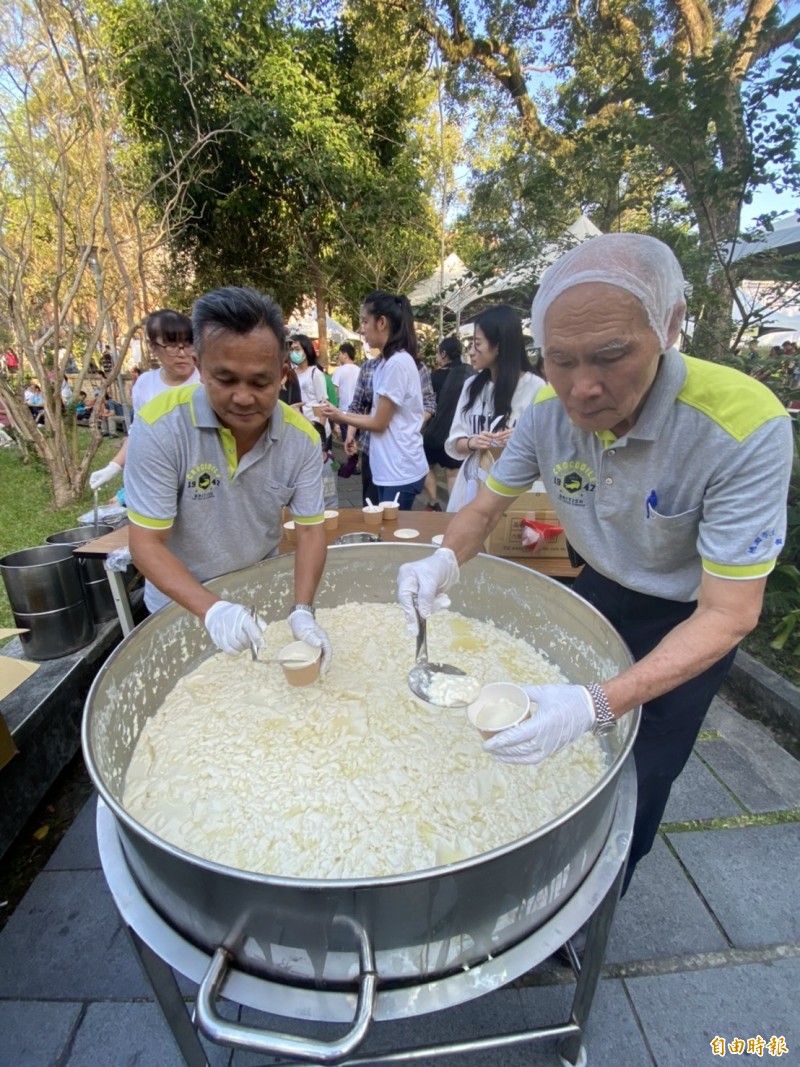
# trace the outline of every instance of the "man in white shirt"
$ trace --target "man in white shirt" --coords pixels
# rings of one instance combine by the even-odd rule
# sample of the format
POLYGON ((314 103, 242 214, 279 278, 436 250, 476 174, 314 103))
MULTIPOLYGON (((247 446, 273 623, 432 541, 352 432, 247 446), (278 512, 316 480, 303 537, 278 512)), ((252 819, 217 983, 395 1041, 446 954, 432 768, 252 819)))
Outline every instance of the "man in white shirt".
MULTIPOLYGON (((347 411, 353 398, 360 371, 355 362, 355 350, 353 345, 347 341, 340 345, 338 353, 338 365, 333 371, 331 376, 338 393, 340 409, 347 411)), ((339 428, 339 434, 343 442, 346 438, 347 428, 342 424, 339 428)))

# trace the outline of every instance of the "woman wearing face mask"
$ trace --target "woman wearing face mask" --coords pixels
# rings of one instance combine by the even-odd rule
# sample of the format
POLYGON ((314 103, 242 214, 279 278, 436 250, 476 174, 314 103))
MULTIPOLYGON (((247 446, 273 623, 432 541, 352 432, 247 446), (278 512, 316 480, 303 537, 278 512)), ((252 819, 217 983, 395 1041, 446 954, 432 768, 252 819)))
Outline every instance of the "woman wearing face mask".
POLYGON ((324 442, 326 439, 327 431, 325 419, 315 415, 313 408, 327 403, 327 388, 324 375, 317 365, 318 359, 310 339, 304 334, 294 334, 290 343, 289 357, 299 383, 302 397, 302 412, 315 426, 324 442))
POLYGON ((473 367, 478 373, 464 384, 444 448, 453 459, 467 460, 460 470, 448 504, 448 511, 457 511, 475 496, 482 473, 481 459, 487 452, 495 458, 506 444, 523 410, 531 404, 545 381, 534 373, 526 352, 519 314, 507 304, 486 309, 475 321, 473 340, 473 367))
POLYGON ((373 482, 380 502, 392 500, 398 495, 400 510, 411 510, 416 495, 421 492, 428 467, 424 452, 421 431, 424 413, 417 355, 417 344, 411 307, 407 298, 377 290, 366 297, 361 309, 361 331, 368 348, 379 348, 382 355, 376 360, 373 376, 373 405, 369 415, 344 412, 330 405, 325 408, 325 417, 370 432, 370 464, 373 482))

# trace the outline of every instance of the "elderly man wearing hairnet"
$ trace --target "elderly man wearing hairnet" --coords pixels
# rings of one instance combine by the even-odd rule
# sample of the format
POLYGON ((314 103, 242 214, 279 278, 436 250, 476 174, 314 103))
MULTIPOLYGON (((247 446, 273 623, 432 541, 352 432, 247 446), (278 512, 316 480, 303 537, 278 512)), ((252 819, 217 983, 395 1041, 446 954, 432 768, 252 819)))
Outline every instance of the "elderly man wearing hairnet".
POLYGON ((634 751, 638 783, 637 811, 625 889, 637 862, 651 849, 672 785, 685 764, 710 703, 728 671, 738 643, 758 622, 766 579, 783 544, 792 444, 791 423, 782 405, 766 387, 733 369, 683 355, 675 348, 686 309, 682 271, 669 247, 649 236, 614 233, 589 240, 560 258, 546 273, 531 310, 534 336, 542 350, 548 385, 523 414, 507 446, 476 499, 455 517, 438 552, 399 569, 399 597, 412 631, 417 632, 412 602, 416 598, 423 618, 449 603, 445 593, 459 580, 459 566, 476 554, 511 500, 542 479, 569 540, 587 563, 573 587, 610 620, 631 648, 636 663, 616 676, 575 684, 532 686, 526 689, 539 708, 532 718, 486 742, 485 748, 506 762, 537 763, 590 730, 602 732, 640 703, 645 707, 634 751))

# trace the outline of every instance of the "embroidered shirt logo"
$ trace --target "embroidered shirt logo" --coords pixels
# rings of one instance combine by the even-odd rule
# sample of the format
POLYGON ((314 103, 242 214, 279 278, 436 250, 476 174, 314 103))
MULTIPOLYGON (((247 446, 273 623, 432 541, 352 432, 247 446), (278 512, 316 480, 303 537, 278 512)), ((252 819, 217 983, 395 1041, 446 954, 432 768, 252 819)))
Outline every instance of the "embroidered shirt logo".
POLYGON ((573 506, 585 506, 587 494, 594 492, 596 485, 596 477, 594 471, 588 464, 578 461, 558 463, 553 469, 553 484, 555 497, 564 503, 573 506))
POLYGON ((197 465, 188 472, 186 482, 187 489, 191 494, 193 499, 203 500, 213 498, 215 488, 220 485, 220 473, 217 466, 206 463, 197 465))

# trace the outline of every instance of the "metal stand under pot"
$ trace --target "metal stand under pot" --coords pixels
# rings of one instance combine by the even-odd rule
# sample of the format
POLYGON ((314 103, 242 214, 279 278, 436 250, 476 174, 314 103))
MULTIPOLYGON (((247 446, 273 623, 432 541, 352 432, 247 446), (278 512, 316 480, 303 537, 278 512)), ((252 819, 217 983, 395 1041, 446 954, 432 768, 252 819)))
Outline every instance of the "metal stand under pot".
POLYGON ((398 988, 381 988, 377 981, 373 953, 365 934, 347 917, 359 946, 361 969, 357 994, 286 984, 230 969, 231 954, 221 945, 213 955, 196 947, 156 912, 144 896, 130 871, 112 812, 98 800, 97 833, 102 866, 118 910, 187 1067, 208 1067, 198 1030, 212 1043, 265 1055, 281 1055, 302 1063, 373 1064, 419 1060, 423 1054, 438 1056, 505 1048, 541 1040, 556 1040, 560 1063, 573 1067, 587 1063, 583 1037, 599 978, 629 849, 636 802, 635 775, 630 757, 621 770, 613 820, 599 856, 573 895, 540 927, 516 944, 463 971, 420 984, 398 988), (385 1054, 354 1055, 373 1025, 456 1006, 493 991, 522 976, 564 944, 586 921, 591 919, 582 963, 569 948, 577 980, 569 1019, 562 1024, 431 1046, 401 1049, 385 1054), (285 1017, 332 1023, 353 1023, 349 1032, 337 1040, 323 1041, 259 1030, 222 1018, 214 1004, 220 994, 234 1003, 285 1017), (172 969, 200 985, 194 1013, 188 1013, 172 969))

